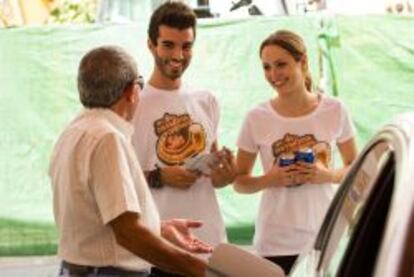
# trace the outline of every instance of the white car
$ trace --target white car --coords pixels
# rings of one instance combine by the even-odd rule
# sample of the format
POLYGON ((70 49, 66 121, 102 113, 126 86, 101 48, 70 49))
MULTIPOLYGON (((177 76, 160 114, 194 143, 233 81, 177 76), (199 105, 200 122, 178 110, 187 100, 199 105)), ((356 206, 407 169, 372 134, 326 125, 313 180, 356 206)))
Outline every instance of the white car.
POLYGON ((295 264, 291 272, 292 276, 414 276, 414 113, 400 116, 392 123, 385 126, 374 136, 361 153, 342 183, 328 211, 312 249, 301 255, 295 264))

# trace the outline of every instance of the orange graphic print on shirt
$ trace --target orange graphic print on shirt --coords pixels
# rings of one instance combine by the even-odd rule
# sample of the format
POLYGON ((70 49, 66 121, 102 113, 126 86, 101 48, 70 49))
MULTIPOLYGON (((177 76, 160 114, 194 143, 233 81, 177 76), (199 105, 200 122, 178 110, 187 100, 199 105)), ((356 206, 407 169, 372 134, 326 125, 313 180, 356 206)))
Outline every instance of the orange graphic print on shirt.
POLYGON ((272 150, 274 158, 276 163, 281 155, 289 154, 293 154, 297 152, 302 149, 307 148, 312 149, 315 156, 315 160, 320 161, 328 168, 330 163, 331 157, 331 150, 330 145, 326 142, 321 141, 317 141, 314 135, 308 134, 301 136, 287 133, 282 139, 275 141, 272 145, 272 150))
POLYGON ((189 114, 174 115, 174 114, 165 113, 162 118, 155 121, 154 124, 154 129, 157 137, 156 152, 159 159, 164 163, 168 165, 182 165, 187 158, 192 157, 203 151, 206 146, 206 135, 203 127, 201 124, 193 122, 189 114))

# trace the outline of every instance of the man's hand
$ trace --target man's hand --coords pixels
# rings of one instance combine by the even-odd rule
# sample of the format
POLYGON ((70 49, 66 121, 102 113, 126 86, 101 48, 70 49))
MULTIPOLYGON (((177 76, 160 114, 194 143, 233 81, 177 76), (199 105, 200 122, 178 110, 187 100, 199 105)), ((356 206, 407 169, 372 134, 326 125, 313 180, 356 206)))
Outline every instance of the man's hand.
POLYGON ((201 259, 184 250, 189 250, 198 253, 211 252, 211 248, 205 244, 200 242, 192 236, 188 229, 193 225, 200 226, 202 223, 183 220, 172 220, 167 223, 162 224, 161 231, 165 239, 163 239, 152 231, 141 221, 138 213, 130 212, 125 212, 109 222, 115 235, 117 243, 137 256, 147 261, 152 264, 165 270, 189 276, 199 277, 204 276, 207 264, 201 259), (166 241, 168 240, 179 246, 183 247, 183 249, 172 244, 166 241), (183 246, 190 245, 184 248, 183 246))
POLYGON ((210 165, 211 171, 210 176, 214 187, 222 187, 233 182, 237 175, 237 171, 234 156, 230 150, 224 147, 221 151, 215 152, 217 156, 218 160, 215 164, 210 165))
POLYGON ((184 168, 180 166, 169 166, 161 168, 161 172, 160 175, 162 184, 181 189, 187 189, 193 185, 196 180, 200 177, 200 174, 196 172, 189 171, 184 168))
POLYGON ((190 230, 192 228, 198 228, 202 226, 202 222, 193 220, 183 219, 173 219, 171 220, 163 221, 161 225, 161 234, 164 238, 168 240, 174 244, 190 252, 197 253, 208 253, 212 252, 212 247, 209 245, 203 242, 194 236, 193 235, 190 230))

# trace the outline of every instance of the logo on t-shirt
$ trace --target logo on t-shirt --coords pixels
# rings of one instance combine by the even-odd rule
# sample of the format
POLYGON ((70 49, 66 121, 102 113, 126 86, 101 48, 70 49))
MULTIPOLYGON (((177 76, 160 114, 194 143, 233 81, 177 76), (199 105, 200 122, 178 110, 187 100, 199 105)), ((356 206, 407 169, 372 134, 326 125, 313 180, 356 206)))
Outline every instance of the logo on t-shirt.
POLYGON ((297 152, 302 149, 308 148, 313 150, 316 160, 321 161, 328 168, 331 157, 331 150, 330 145, 326 142, 321 141, 317 141, 314 135, 308 134, 301 136, 288 133, 281 139, 276 141, 272 145, 272 151, 276 163, 281 155, 289 154, 293 154, 297 152))
POLYGON ((183 164, 186 158, 192 157, 203 151, 206 146, 206 135, 203 127, 201 124, 193 122, 191 118, 187 113, 179 115, 165 113, 162 118, 155 121, 154 126, 155 133, 157 137, 156 150, 158 158, 164 163, 168 165, 179 165, 183 164))

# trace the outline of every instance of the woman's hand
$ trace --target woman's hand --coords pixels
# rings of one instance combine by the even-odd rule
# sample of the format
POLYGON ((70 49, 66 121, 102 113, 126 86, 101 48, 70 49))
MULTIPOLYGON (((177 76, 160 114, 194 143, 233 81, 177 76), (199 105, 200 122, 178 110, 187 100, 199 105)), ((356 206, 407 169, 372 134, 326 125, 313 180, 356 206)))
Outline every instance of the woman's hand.
POLYGON ((295 181, 299 184, 319 184, 332 183, 334 178, 333 171, 328 168, 320 161, 317 161, 314 163, 297 162, 295 165, 296 167, 296 172, 295 181))
POLYGON ((299 184, 301 184, 297 182, 298 173, 297 166, 298 165, 294 164, 287 166, 280 167, 279 165, 275 164, 266 174, 265 176, 268 180, 268 185, 272 187, 277 187, 290 186, 299 184))

